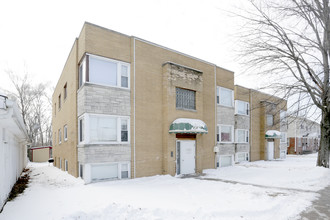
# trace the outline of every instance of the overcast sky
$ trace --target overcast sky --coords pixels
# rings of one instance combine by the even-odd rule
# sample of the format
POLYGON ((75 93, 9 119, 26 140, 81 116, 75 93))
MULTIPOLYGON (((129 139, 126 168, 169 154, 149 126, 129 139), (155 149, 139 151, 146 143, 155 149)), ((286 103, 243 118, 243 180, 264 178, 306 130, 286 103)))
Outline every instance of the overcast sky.
POLYGON ((226 11, 233 11, 237 7, 243 7, 241 0, 228 1, 208 0, 148 0, 137 1, 123 0, 111 1, 59 0, 55 1, 21 0, 22 1, 12 0, 0 2, 0 77, 0 89, 13 90, 5 70, 10 69, 19 74, 26 72, 33 76, 33 82, 49 82, 51 86, 55 86, 60 75, 75 38, 78 36, 85 21, 93 23, 128 35, 132 35, 196 57, 213 63, 219 66, 235 72, 235 83, 250 87, 254 86, 253 80, 242 76, 242 68, 235 58, 236 54, 234 48, 236 41, 235 34, 241 23, 239 19, 229 15, 226 11))

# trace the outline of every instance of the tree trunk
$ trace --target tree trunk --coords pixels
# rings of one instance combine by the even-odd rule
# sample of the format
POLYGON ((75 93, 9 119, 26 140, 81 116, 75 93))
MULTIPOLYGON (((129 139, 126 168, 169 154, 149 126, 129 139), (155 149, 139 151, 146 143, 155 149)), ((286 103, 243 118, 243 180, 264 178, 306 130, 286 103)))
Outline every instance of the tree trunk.
POLYGON ((318 155, 317 166, 322 166, 328 168, 329 168, 329 159, 330 139, 330 112, 323 111, 322 113, 321 130, 321 134, 319 150, 318 155))

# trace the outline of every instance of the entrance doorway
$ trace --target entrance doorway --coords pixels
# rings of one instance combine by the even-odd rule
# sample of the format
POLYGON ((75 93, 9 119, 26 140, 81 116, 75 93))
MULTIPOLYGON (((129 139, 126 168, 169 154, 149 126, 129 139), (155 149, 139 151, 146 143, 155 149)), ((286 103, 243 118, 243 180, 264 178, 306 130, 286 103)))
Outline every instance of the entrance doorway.
POLYGON ((267 160, 274 160, 274 142, 267 142, 267 160))
POLYGON ((178 140, 177 143, 176 155, 177 163, 176 162, 177 168, 177 174, 190 174, 195 173, 195 151, 196 147, 195 144, 195 140, 178 140))

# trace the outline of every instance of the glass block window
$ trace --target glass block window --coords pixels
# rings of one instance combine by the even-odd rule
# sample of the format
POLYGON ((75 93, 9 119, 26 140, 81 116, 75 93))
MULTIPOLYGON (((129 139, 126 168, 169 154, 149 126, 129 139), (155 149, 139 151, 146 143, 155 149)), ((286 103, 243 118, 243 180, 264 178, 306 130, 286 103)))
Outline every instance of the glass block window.
POLYGON ((274 119, 273 115, 269 114, 267 114, 266 117, 267 126, 273 126, 274 124, 274 119))
POLYGON ((176 88, 176 108, 179 109, 183 109, 196 110, 196 102, 195 98, 196 92, 191 90, 176 88))

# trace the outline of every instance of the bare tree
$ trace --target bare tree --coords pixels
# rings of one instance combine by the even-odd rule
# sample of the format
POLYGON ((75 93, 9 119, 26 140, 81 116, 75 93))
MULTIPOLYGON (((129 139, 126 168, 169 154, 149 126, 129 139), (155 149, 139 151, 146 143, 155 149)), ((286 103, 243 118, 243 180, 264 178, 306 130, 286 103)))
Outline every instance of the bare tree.
POLYGON ((25 74, 22 78, 12 72, 11 70, 6 70, 9 77, 11 81, 15 88, 14 94, 18 100, 18 104, 20 108, 24 123, 26 127, 29 138, 29 140, 32 144, 32 146, 36 146, 49 145, 51 144, 51 112, 51 106, 47 92, 47 85, 43 83, 40 83, 34 86, 31 82, 28 74, 25 74))
POLYGON ((329 0, 286 0, 280 1, 276 0, 263 0, 257 1, 250 0, 251 6, 251 10, 246 10, 238 16, 243 17, 246 22, 240 35, 243 45, 243 51, 244 63, 250 64, 250 67, 268 76, 272 81, 272 85, 276 90, 281 91, 282 95, 291 96, 295 97, 295 103, 299 110, 311 114, 316 111, 321 112, 321 137, 317 165, 329 168, 330 127, 330 102, 329 75, 330 49, 330 15, 329 0))

